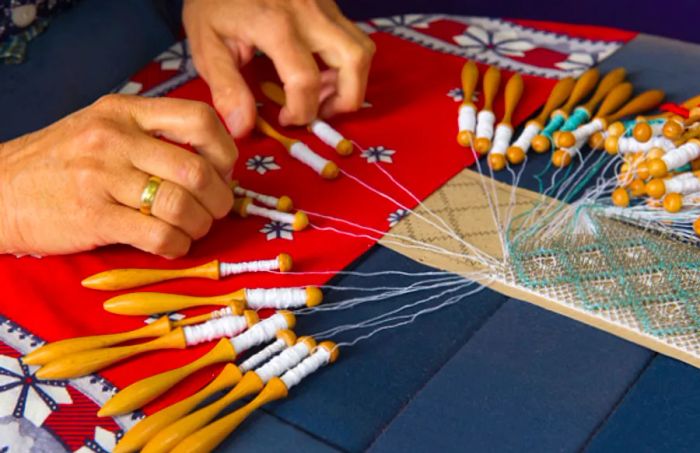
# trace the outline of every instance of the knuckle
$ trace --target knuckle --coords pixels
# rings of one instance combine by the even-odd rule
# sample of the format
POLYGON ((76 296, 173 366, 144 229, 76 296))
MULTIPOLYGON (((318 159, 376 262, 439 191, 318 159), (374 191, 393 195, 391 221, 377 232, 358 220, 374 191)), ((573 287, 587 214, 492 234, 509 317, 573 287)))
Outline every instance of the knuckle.
POLYGON ((293 33, 294 31, 292 16, 288 10, 284 8, 276 8, 274 9, 270 9, 265 12, 265 18, 270 30, 274 30, 282 36, 287 36, 293 33))
POLYGON ((230 212, 233 207, 234 199, 233 193, 231 190, 227 190, 222 193, 220 200, 216 205, 212 213, 215 219, 219 219, 224 218, 230 212))
POLYGON ((173 227, 161 222, 154 222, 148 232, 148 239, 151 252, 156 254, 163 255, 171 253, 173 246, 176 232, 173 227))
POLYGON ((350 65, 356 68, 364 68, 368 66, 371 60, 373 53, 365 46, 358 43, 346 47, 346 58, 350 65))
POLYGON ((192 105, 192 112, 191 114, 192 118, 200 128, 207 131, 214 129, 217 125, 218 119, 214 110, 210 105, 203 102, 194 102, 192 105))
POLYGON ((186 160, 184 164, 185 168, 183 173, 186 175, 186 186, 196 190, 202 190, 209 185, 211 177, 211 170, 209 164, 201 157, 196 155, 192 155, 191 158, 186 160))
POLYGON ((165 213, 170 217, 179 218, 186 212, 187 202, 186 194, 182 190, 171 184, 167 184, 158 191, 158 199, 154 204, 157 209, 165 213))
POLYGON ((210 230, 213 224, 213 220, 210 216, 206 216, 199 220, 193 232, 193 239, 197 240, 203 238, 210 230))
POLYGON ((87 121, 83 126, 77 137, 82 146, 88 149, 95 150, 100 150, 113 141, 118 133, 116 127, 111 121, 99 117, 95 117, 87 121))
POLYGON ((95 107, 109 111, 110 111, 122 105, 125 99, 129 97, 128 95, 112 93, 100 97, 94 104, 95 107))

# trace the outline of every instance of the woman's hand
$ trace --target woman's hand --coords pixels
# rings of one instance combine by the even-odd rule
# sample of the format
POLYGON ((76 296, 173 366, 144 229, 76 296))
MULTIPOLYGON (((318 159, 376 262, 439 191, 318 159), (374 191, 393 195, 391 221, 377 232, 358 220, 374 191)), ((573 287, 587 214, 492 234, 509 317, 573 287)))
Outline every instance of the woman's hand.
POLYGON ((363 32, 343 15, 332 0, 185 0, 183 17, 196 69, 210 86, 215 106, 225 120, 234 137, 245 135, 253 127, 256 113, 254 99, 238 69, 252 58, 255 48, 259 48, 271 58, 284 86, 288 104, 281 111, 279 120, 283 124, 307 124, 317 116, 327 117, 337 113, 357 110, 363 103, 370 64, 375 49, 374 44, 363 32), (321 73, 312 55, 317 53, 330 69, 321 73))
POLYGON ((225 216, 232 207, 233 197, 227 183, 237 156, 235 144, 211 107, 199 102, 171 99, 152 99, 109 94, 90 106, 44 129, 6 143, 0 149, 0 252, 24 254, 59 254, 77 252, 108 244, 123 243, 166 257, 177 257, 187 253, 192 240, 200 238, 210 229, 213 219, 225 216), (163 178, 152 205, 152 217, 139 213, 140 197, 151 174, 163 178), (197 150, 198 155, 155 137, 161 136, 173 142, 190 144, 197 150))

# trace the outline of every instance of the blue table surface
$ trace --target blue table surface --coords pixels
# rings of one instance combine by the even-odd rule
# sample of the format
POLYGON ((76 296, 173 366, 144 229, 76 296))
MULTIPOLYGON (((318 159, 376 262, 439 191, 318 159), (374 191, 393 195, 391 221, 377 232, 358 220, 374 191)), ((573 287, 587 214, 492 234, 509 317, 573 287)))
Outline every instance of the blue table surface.
MULTIPOLYGON (((259 411, 222 446, 221 450, 288 451, 291 445, 297 451, 531 451, 697 451, 700 440, 700 372, 691 367, 566 318, 486 289, 462 302, 423 317, 407 327, 383 333, 343 351, 342 359, 294 389, 289 399, 259 411)), ((141 67, 174 41, 173 35, 149 3, 136 0, 90 0, 59 17, 30 48, 30 60, 21 66, 0 68, 0 140, 8 139, 45 125, 99 97, 141 67)), ((700 92, 700 46, 642 35, 604 62, 603 69, 625 65, 636 88, 666 88, 671 99, 679 100, 700 92)), ((421 293, 363 306, 353 310, 300 318, 298 332, 318 332, 326 327, 364 319, 427 296, 421 293)), ((350 267, 365 273, 390 269, 417 273, 431 269, 377 245, 350 267)), ((378 276, 372 277, 347 276, 334 279, 334 284, 347 287, 398 286, 416 282, 415 278, 378 276)), ((545 166, 545 158, 530 161, 529 176, 545 166)), ((534 178, 524 177, 522 186, 536 188, 534 178)), ((331 302, 349 294, 326 294, 331 302)))

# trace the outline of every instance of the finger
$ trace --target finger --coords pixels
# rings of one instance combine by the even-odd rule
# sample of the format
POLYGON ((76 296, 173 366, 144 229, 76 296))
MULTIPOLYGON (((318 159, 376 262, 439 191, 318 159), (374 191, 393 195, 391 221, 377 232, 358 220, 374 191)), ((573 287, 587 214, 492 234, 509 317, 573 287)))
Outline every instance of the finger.
POLYGON ((141 250, 171 259, 185 255, 189 250, 192 241, 184 232, 158 218, 144 215, 139 212, 127 207, 114 204, 113 208, 107 210, 102 219, 103 223, 104 236, 107 242, 111 243, 131 245, 141 250))
POLYGON ((168 98, 153 98, 133 97, 133 102, 129 102, 129 112, 140 128, 153 134, 157 133, 172 141, 193 146, 201 156, 205 157, 214 167, 219 174, 225 177, 229 177, 238 155, 237 147, 212 108, 205 103, 188 100, 168 98))
MULTIPOLYGON (((233 196, 230 188, 209 162, 199 155, 190 152, 182 148, 148 136, 133 138, 134 142, 128 151, 129 158, 134 167, 149 175, 155 175, 164 180, 170 181, 182 187, 193 195, 212 217, 219 219, 227 215, 233 205, 233 196)), ((116 185, 120 184, 115 180, 116 185)))
POLYGON ((260 48, 271 58, 285 90, 286 102, 280 113, 279 120, 282 125, 294 124, 299 125, 308 124, 317 116, 320 85, 320 73, 311 51, 295 30, 291 22, 282 20, 278 24, 278 38, 273 41, 264 39, 260 44, 260 48))
MULTIPOLYGON (((211 214, 188 192, 182 187, 164 179, 160 184, 152 204, 151 211, 152 215, 180 229, 193 239, 200 239, 210 230, 213 220, 211 214)), ((142 172, 135 169, 130 169, 121 174, 118 182, 110 184, 109 193, 115 200, 124 205, 136 209, 140 208, 141 200, 141 193, 146 186, 149 176, 142 172)))
POLYGON ((193 47, 193 53, 196 57, 195 64, 202 76, 209 85, 215 107, 222 116, 231 134, 237 138, 248 134, 253 128, 256 115, 256 107, 254 97, 238 69, 252 56, 252 51, 241 53, 243 46, 231 41, 229 46, 217 35, 212 30, 201 34, 198 38, 191 40, 193 47))

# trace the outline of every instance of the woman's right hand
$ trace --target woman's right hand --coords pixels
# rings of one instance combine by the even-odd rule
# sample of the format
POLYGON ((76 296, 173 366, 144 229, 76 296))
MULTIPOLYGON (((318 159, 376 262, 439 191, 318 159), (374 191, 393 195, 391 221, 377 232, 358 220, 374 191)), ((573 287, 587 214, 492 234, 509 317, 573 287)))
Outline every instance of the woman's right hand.
POLYGON ((224 217, 232 208, 233 196, 228 184, 237 155, 235 144, 211 107, 201 102, 163 98, 155 99, 109 94, 87 107, 46 128, 0 145, 0 252, 39 255, 73 253, 111 244, 129 244, 142 250, 170 258, 186 255, 192 241, 206 235, 213 220, 224 217), (139 212, 141 195, 151 174, 163 180, 152 203, 152 217, 139 212), (197 150, 197 154, 157 138, 159 135, 173 142, 190 145, 197 150))

